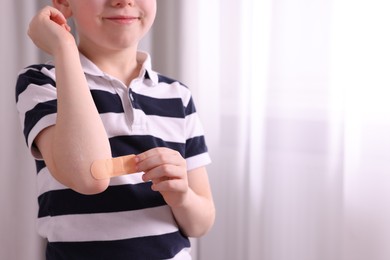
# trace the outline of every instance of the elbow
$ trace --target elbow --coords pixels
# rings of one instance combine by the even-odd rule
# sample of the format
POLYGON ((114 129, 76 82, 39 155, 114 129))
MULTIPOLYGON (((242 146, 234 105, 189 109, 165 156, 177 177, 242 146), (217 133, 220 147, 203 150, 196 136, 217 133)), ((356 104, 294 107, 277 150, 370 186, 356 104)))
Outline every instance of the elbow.
POLYGON ((202 237, 208 233, 212 228, 215 222, 215 218, 216 214, 215 212, 215 208, 212 209, 205 217, 203 222, 200 222, 190 228, 189 228, 186 230, 182 230, 182 231, 185 235, 189 237, 198 238, 202 237))
POLYGON ((200 238, 206 235, 211 229, 213 225, 212 224, 206 227, 201 227, 188 232, 184 231, 183 232, 186 236, 194 238, 200 238))
POLYGON ((72 185, 71 189, 81 194, 86 195, 93 195, 98 194, 103 192, 108 188, 110 179, 98 180, 91 178, 91 180, 89 180, 79 183, 72 185))
POLYGON ((85 171, 75 171, 73 168, 73 174, 68 174, 57 171, 51 171, 53 177, 60 183, 78 193, 85 195, 93 195, 101 193, 105 191, 108 187, 110 182, 110 178, 99 180, 94 179, 91 174, 85 174, 85 171))
POLYGON ((198 232, 193 234, 194 239, 195 238, 199 238, 202 237, 208 233, 212 228, 214 224, 215 220, 215 211, 214 214, 210 219, 208 223, 203 228, 198 230, 198 232))

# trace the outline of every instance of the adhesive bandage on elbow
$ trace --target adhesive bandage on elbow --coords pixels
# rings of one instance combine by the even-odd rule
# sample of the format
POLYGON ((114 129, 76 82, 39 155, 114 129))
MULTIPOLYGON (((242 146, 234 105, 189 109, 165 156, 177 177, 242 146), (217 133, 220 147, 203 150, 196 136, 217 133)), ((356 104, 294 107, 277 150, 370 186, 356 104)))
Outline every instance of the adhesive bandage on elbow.
POLYGON ((124 156, 108 159, 97 160, 92 163, 91 168, 91 173, 94 178, 98 180, 107 179, 109 178, 127 174, 135 173, 137 172, 136 161, 136 156, 133 154, 124 156))

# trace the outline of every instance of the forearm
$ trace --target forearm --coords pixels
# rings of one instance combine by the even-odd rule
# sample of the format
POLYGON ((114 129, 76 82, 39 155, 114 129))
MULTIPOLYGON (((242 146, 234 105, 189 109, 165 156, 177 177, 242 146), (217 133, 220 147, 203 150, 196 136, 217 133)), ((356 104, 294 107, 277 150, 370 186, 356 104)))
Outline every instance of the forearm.
POLYGON ((183 202, 180 206, 176 207, 172 207, 172 211, 177 222, 179 226, 184 234, 190 237, 199 237, 205 234, 212 226, 214 222, 215 218, 215 209, 213 201, 211 198, 207 198, 196 194, 192 189, 189 189, 183 202))
POLYGON ((178 151, 163 147, 158 148, 154 148, 137 155, 136 160, 136 166, 138 170, 144 172, 142 178, 145 182, 152 181, 152 190, 160 192, 166 203, 170 206, 174 216, 179 226, 183 233, 190 237, 198 237, 203 235, 210 229, 214 222, 215 216, 215 208, 209 183, 207 171, 205 167, 199 167, 187 172, 187 165, 185 160, 178 151))
POLYGON ((55 175, 62 180, 65 184, 78 191, 84 193, 96 193, 105 189, 108 184, 108 180, 98 181, 91 176, 90 169, 93 160, 111 158, 111 151, 106 132, 89 90, 85 76, 80 63, 78 51, 76 47, 71 45, 66 45, 54 55, 54 59, 56 70, 57 98, 57 119, 52 138, 52 149, 53 163, 55 167, 55 175))

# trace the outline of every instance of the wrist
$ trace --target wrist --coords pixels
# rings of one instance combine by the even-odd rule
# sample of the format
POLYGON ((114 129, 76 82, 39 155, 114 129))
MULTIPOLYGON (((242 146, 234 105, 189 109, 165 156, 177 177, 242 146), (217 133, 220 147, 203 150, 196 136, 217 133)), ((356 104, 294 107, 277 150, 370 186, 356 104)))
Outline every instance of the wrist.
POLYGON ((76 43, 71 41, 67 41, 69 42, 64 42, 58 45, 56 49, 53 51, 52 55, 54 59, 54 61, 59 60, 75 57, 79 58, 79 54, 78 47, 76 43))
POLYGON ((178 198, 175 203, 171 203, 170 207, 173 209, 177 209, 177 210, 181 209, 185 209, 191 206, 196 198, 194 198, 196 194, 194 192, 191 188, 188 188, 187 191, 186 191, 181 194, 182 195, 176 198, 178 198))

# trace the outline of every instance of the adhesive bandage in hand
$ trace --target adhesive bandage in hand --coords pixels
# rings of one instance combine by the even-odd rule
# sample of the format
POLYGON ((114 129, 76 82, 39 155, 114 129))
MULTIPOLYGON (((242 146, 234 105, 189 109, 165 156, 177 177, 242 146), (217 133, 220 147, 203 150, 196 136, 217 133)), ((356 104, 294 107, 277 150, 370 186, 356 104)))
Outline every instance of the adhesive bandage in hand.
POLYGON ((94 161, 91 166, 91 173, 94 178, 98 180, 107 179, 109 178, 127 174, 135 173, 137 172, 136 163, 136 156, 132 154, 131 155, 123 156, 110 159, 106 159, 98 160, 94 161))

